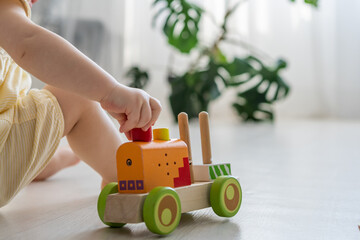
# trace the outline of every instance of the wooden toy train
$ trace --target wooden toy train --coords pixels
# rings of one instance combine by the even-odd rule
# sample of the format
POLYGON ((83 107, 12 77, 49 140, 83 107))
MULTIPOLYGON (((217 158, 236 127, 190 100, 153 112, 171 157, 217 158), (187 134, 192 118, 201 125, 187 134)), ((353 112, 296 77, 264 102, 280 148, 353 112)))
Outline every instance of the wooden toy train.
POLYGON ((98 214, 103 223, 112 227, 121 227, 127 223, 135 223, 144 222, 149 230, 154 233, 163 235, 171 233, 178 226, 182 213, 205 208, 211 206, 216 214, 223 217, 232 217, 238 212, 241 204, 242 196, 241 188, 237 178, 231 176, 230 164, 212 164, 211 155, 208 114, 203 112, 199 114, 203 160, 204 165, 192 165, 190 140, 187 113, 180 113, 178 117, 179 123, 180 139, 169 139, 169 129, 153 129, 153 141, 150 128, 146 133, 139 129, 133 129, 132 134, 132 142, 125 143, 120 146, 116 154, 117 164, 118 183, 111 183, 105 186, 98 197, 98 214))

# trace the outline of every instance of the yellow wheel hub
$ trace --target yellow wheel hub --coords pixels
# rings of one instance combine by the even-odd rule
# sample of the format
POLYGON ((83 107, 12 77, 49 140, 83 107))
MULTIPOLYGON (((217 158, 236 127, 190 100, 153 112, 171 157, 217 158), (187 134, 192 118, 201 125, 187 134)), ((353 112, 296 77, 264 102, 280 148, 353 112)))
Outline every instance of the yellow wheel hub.
POLYGON ((161 221, 166 225, 168 225, 170 222, 172 218, 172 215, 170 209, 166 208, 166 210, 165 208, 161 214, 161 221))

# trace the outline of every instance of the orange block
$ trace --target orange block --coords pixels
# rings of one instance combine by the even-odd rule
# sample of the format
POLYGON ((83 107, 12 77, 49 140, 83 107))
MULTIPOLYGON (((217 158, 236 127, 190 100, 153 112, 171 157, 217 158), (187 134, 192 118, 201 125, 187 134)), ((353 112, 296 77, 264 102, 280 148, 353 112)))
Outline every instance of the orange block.
POLYGON ((143 193, 151 191, 154 187, 163 186, 176 187, 190 185, 190 173, 188 163, 188 153, 186 144, 181 140, 176 139, 167 141, 155 140, 151 142, 132 142, 126 143, 120 146, 117 152, 117 168, 119 188, 119 193, 143 193))

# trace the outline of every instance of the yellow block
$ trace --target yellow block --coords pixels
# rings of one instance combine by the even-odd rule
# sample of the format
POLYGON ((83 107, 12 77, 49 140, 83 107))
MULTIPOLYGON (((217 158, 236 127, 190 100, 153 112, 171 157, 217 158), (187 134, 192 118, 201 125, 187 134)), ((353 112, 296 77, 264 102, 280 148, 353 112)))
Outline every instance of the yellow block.
POLYGON ((166 141, 170 140, 169 131, 169 129, 167 128, 160 128, 156 129, 153 129, 153 134, 154 140, 161 140, 166 141))

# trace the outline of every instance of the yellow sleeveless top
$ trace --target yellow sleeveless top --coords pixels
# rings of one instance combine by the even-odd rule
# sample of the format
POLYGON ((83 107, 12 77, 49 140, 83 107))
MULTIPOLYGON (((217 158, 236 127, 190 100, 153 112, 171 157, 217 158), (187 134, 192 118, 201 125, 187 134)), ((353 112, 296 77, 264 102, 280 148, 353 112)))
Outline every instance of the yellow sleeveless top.
MULTIPOLYGON (((12 58, 0 46, 0 207, 9 202, 18 192, 32 181, 45 167, 55 152, 59 144, 63 134, 64 128, 64 122, 61 109, 55 97, 48 90, 40 90, 34 89, 30 90, 31 86, 31 76, 14 62, 12 58)), ((30 18, 31 12, 29 3, 25 0, 12 0, 21 2, 28 17, 30 18)))
MULTIPOLYGON (((0 113, 4 112, 16 103, 18 96, 24 96, 29 90, 31 86, 31 78, 29 74, 23 70, 18 67, 13 61, 9 55, 0 46, 0 100, 0 113)), ((28 17, 31 18, 31 10, 29 5, 26 0, 16 0, 21 2, 28 17)))

